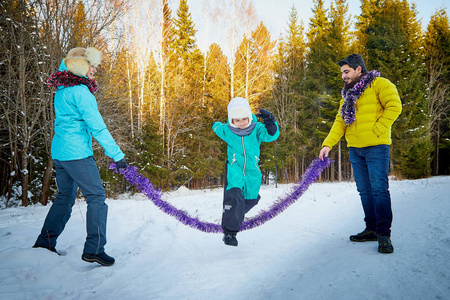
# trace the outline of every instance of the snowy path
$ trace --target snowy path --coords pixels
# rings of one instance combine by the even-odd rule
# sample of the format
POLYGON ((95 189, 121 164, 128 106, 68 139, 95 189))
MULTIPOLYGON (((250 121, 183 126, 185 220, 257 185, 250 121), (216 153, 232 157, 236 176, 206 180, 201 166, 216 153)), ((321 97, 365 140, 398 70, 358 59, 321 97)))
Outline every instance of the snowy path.
MULTIPOLYGON (((124 195, 118 200, 107 200, 109 207, 107 252, 117 259, 113 267, 101 267, 95 264, 88 264, 80 260, 85 236, 85 202, 79 202, 74 206, 72 217, 58 241, 57 249, 66 253, 62 257, 43 249, 31 249, 49 208, 41 206, 13 208, 0 211, 0 299, 196 299, 334 299, 450 299, 450 176, 411 181, 391 181, 394 217, 392 240, 396 251, 392 255, 378 254, 376 242, 356 244, 349 241, 348 236, 363 230, 363 214, 354 183, 327 183, 313 184, 303 197, 286 211, 262 226, 238 234, 239 247, 223 246, 220 234, 204 233, 183 225, 160 211, 141 195, 124 195)), ((220 222, 222 189, 203 191, 180 190, 163 196, 174 205, 211 222, 220 222)), ((290 186, 282 185, 276 189, 272 186, 263 188, 261 201, 252 214, 270 205, 275 198, 285 193, 290 186)))

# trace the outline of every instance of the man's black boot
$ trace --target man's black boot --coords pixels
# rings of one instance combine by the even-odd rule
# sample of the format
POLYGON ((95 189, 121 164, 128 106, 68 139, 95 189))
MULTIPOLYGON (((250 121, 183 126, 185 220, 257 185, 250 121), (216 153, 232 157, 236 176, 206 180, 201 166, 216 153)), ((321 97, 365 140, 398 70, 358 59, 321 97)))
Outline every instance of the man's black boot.
POLYGON ((369 230, 366 228, 365 230, 355 235, 352 235, 349 237, 351 241, 356 242, 376 241, 377 241, 377 235, 375 231, 371 230, 369 230))

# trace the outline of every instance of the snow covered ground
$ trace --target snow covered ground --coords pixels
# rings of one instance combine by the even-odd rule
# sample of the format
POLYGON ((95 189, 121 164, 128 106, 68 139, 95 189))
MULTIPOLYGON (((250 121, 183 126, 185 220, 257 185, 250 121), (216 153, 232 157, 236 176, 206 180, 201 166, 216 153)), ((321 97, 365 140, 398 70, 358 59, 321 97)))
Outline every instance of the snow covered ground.
MULTIPOLYGON (((238 234, 239 247, 224 246, 221 234, 204 233, 191 228, 164 214, 142 195, 123 195, 117 200, 107 199, 109 207, 107 253, 117 258, 114 266, 107 267, 86 263, 81 258, 85 234, 85 202, 78 201, 74 206, 72 216, 59 240, 56 248, 65 255, 59 256, 47 250, 31 248, 40 230, 49 207, 39 205, 0 210, 0 299, 204 299, 336 299, 450 299, 450 176, 417 180, 390 181, 394 215, 392 239, 396 251, 392 254, 377 253, 377 242, 353 243, 347 237, 364 229, 363 213, 354 183, 316 183, 293 205, 274 219, 259 227, 238 234)), ((164 195, 164 199, 204 220, 219 223, 221 214, 222 189, 191 191, 184 188, 164 195)), ((273 186, 264 186, 261 192, 262 200, 248 216, 256 214, 290 189, 291 185, 279 185, 277 189, 273 186)))

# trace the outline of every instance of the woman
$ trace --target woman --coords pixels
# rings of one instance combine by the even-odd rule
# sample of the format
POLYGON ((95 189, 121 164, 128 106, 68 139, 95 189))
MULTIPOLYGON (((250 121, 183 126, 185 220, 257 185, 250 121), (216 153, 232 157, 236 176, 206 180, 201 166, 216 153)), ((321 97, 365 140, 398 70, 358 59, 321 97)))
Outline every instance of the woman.
POLYGON ((79 187, 88 204, 86 222, 87 236, 82 256, 82 260, 89 262, 96 262, 102 265, 112 265, 116 261, 105 253, 106 235, 107 206, 105 202, 105 191, 103 187, 93 154, 91 134, 105 150, 105 153, 115 161, 118 169, 123 169, 127 167, 123 153, 110 134, 98 110, 96 99, 93 94, 97 91, 97 85, 93 78, 101 61, 101 54, 96 48, 75 48, 69 51, 68 55, 62 61, 58 71, 52 74, 47 83, 51 87, 56 89, 54 101, 55 113, 55 134, 52 142, 51 153, 56 171, 56 180, 58 188, 58 194, 49 211, 34 247, 46 248, 57 253, 55 248, 57 239, 62 232, 71 214, 79 187))

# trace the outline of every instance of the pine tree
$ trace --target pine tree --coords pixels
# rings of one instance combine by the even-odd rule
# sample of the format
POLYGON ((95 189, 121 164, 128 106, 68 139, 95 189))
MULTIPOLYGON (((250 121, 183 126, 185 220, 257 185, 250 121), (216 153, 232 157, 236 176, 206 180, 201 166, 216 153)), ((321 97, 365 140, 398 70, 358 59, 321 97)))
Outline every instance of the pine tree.
POLYGON ((162 20, 160 27, 161 27, 161 35, 159 43, 160 46, 159 51, 159 59, 160 81, 159 106, 159 124, 158 133, 163 136, 165 135, 165 128, 166 106, 169 82, 170 78, 169 67, 174 58, 173 55, 174 32, 171 14, 171 10, 168 3, 168 0, 162 0, 161 8, 162 20))
POLYGON ((314 0, 313 16, 310 20, 310 26, 307 35, 308 41, 307 46, 309 51, 307 56, 308 66, 308 90, 324 91, 327 80, 327 65, 329 56, 328 52, 329 48, 328 49, 327 33, 330 29, 330 23, 327 17, 327 10, 325 9, 323 0, 314 0))
POLYGON ((341 78, 340 70, 337 64, 338 61, 349 55, 350 43, 350 23, 348 15, 348 7, 347 0, 335 0, 330 7, 328 19, 330 23, 330 29, 326 32, 327 50, 327 58, 326 65, 328 78, 327 79, 326 90, 329 94, 340 98, 340 91, 343 85, 343 82, 341 78))
POLYGON ((306 143, 311 158, 316 156, 320 150, 320 146, 323 139, 320 131, 322 111, 322 107, 328 100, 329 95, 327 90, 328 72, 328 65, 331 58, 330 48, 328 45, 328 34, 330 31, 330 22, 327 16, 327 10, 324 6, 324 0, 314 0, 313 15, 310 20, 310 25, 307 34, 308 40, 307 45, 308 49, 307 58, 307 73, 306 88, 308 92, 304 101, 300 114, 302 118, 300 121, 303 125, 301 129, 304 135, 308 137, 306 143))
MULTIPOLYGON (((274 79, 272 96, 266 105, 273 112, 279 125, 281 134, 276 143, 277 148, 277 164, 281 181, 288 182, 298 181, 300 173, 299 167, 304 167, 304 159, 307 154, 308 143, 308 139, 303 130, 304 123, 303 114, 306 91, 305 89, 306 71, 306 47, 304 39, 304 31, 303 24, 299 21, 297 11, 293 5, 289 17, 287 35, 281 38, 278 45, 278 50, 277 54, 274 58, 274 79)), ((273 149, 275 145, 275 143, 271 143, 263 148, 263 153, 266 157, 270 157, 270 153, 274 153, 273 149)), ((272 164, 267 164, 270 170, 272 164)), ((267 167, 263 165, 263 171, 267 167)), ((270 161, 274 163, 275 159, 270 161)))
POLYGON ((81 1, 77 1, 76 7, 73 19, 72 35, 70 41, 69 49, 76 47, 85 47, 91 46, 87 44, 87 40, 89 33, 89 29, 91 21, 87 20, 86 16, 84 3, 81 1))
POLYGON ((196 31, 186 0, 181 0, 180 5, 177 11, 177 16, 173 21, 173 47, 175 55, 170 63, 170 71, 173 75, 171 83, 171 89, 167 97, 165 126, 166 158, 168 175, 167 180, 167 188, 172 184, 186 184, 197 171, 198 165, 194 163, 196 159, 196 154, 202 151, 196 146, 202 142, 193 137, 197 137, 202 124, 200 121, 203 118, 200 104, 202 100, 203 80, 202 76, 203 72, 203 56, 196 43, 195 35, 196 31))
MULTIPOLYGON (((322 140, 326 137, 334 121, 339 108, 339 104, 342 97, 340 93, 343 86, 343 82, 341 78, 340 69, 338 65, 338 61, 349 55, 350 42, 349 29, 349 20, 347 15, 348 5, 345 0, 335 0, 331 5, 329 10, 328 17, 330 27, 325 33, 326 49, 323 60, 325 61, 326 75, 325 93, 321 95, 320 106, 319 128, 320 136, 322 140)), ((345 166, 345 170, 350 170, 350 165, 346 148, 342 149, 341 141, 330 155, 334 156, 334 160, 337 162, 338 168, 336 171, 334 162, 329 170, 330 174, 329 179, 334 180, 334 174, 338 174, 338 179, 342 180, 342 156, 344 156, 345 166)), ((345 178, 351 178, 348 171, 345 178)))
POLYGON ((208 51, 206 63, 207 64, 206 68, 207 72, 206 75, 206 86, 205 91, 206 101, 205 105, 207 108, 207 114, 211 121, 218 121, 225 118, 227 111, 227 107, 230 96, 230 90, 229 86, 230 82, 229 77, 229 70, 227 58, 218 44, 211 44, 208 51))
POLYGON ((185 62, 189 60, 193 53, 198 49, 196 44, 195 35, 197 31, 194 27, 194 25, 191 14, 189 11, 189 7, 187 4, 187 0, 180 0, 180 4, 177 13, 177 18, 173 20, 174 26, 174 36, 176 36, 176 39, 174 39, 173 46, 177 55, 181 60, 185 62))
POLYGON ((415 7, 404 0, 372 0, 363 2, 362 13, 358 18, 356 26, 358 39, 361 43, 359 47, 361 53, 366 56, 366 62, 368 69, 377 69, 382 75, 390 80, 396 85, 403 104, 403 112, 394 124, 393 129, 391 151, 391 166, 394 172, 410 178, 419 178, 430 174, 430 155, 432 147, 426 125, 429 119, 428 109, 425 97, 425 91, 423 61, 420 51, 421 30, 415 7))

